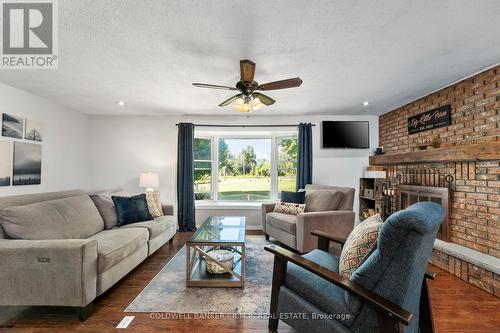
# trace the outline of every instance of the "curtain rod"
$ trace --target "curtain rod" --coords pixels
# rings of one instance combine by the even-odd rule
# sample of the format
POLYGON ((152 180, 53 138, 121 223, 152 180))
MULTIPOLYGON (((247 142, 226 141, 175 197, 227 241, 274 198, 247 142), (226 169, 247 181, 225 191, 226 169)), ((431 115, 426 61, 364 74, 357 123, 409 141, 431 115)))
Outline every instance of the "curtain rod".
MULTIPOLYGON (((255 124, 245 125, 224 125, 206 124, 194 124, 195 127, 243 127, 241 128, 250 127, 296 127, 300 124, 292 124, 288 125, 278 124, 274 125, 270 124, 259 125, 255 124)), ((315 126, 315 124, 311 124, 311 126, 315 126)), ((177 127, 180 124, 176 124, 177 127)))

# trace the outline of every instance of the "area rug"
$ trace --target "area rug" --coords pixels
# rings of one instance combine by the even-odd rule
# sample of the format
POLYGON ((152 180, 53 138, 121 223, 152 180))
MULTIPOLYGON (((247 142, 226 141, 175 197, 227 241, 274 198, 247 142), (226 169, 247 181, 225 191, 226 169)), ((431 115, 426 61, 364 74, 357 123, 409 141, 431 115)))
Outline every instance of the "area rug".
POLYGON ((268 313, 271 291, 273 260, 273 255, 264 250, 264 246, 271 243, 264 240, 262 236, 246 236, 246 263, 245 284, 244 288, 187 288, 185 284, 185 246, 180 250, 155 277, 127 308, 124 312, 161 312, 184 313, 206 313, 229 314, 260 315, 268 313))

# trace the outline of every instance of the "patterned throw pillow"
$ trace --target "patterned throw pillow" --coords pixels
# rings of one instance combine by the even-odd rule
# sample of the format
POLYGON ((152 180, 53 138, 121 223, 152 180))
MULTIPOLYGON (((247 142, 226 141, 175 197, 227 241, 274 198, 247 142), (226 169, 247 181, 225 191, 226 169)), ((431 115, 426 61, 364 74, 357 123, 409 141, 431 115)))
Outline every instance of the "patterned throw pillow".
POLYGON ((306 205, 305 204, 301 204, 282 202, 280 201, 276 203, 273 211, 276 212, 287 214, 296 215, 300 213, 304 213, 306 205))
POLYGON ((146 199, 149 211, 153 218, 156 218, 164 215, 162 209, 162 205, 159 191, 147 191, 146 194, 146 199))
POLYGON ((372 248, 376 245, 377 239, 381 228, 384 223, 379 214, 377 214, 368 218, 355 227, 347 239, 342 250, 339 265, 339 274, 349 279, 356 269, 361 266, 371 253, 372 248))

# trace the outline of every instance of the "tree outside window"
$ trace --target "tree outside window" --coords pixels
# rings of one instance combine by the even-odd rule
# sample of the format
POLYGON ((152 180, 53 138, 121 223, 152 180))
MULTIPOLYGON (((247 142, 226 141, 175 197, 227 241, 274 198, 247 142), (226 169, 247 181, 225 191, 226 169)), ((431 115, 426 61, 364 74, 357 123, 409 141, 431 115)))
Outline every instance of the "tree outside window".
POLYGON ((263 201, 279 198, 281 190, 295 191, 297 158, 297 136, 277 137, 272 137, 238 138, 229 137, 207 138, 195 138, 195 191, 197 200, 263 201), (213 151, 217 151, 217 157, 214 162, 211 156, 213 151))
POLYGON ((296 189, 297 161, 298 153, 298 142, 296 137, 291 137, 287 138, 279 138, 278 141, 278 187, 278 194, 281 194, 282 191, 290 191, 294 192, 296 189))
POLYGON ((211 151, 212 139, 198 138, 194 138, 194 176, 195 198, 197 200, 208 200, 212 199, 212 164, 211 151))

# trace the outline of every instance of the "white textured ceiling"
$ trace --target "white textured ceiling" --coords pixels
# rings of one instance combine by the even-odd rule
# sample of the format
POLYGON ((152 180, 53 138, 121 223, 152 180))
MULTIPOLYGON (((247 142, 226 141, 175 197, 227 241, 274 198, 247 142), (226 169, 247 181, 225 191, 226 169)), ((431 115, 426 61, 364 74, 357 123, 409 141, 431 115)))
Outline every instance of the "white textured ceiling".
POLYGON ((319 1, 305 1, 177 0, 59 0, 59 70, 0 70, 0 82, 29 91, 80 111, 92 114, 236 114, 232 107, 218 108, 217 104, 231 96, 232 92, 191 87, 192 82, 234 85, 239 77, 239 60, 247 58, 257 62, 256 80, 260 83, 298 76, 305 81, 300 88, 268 92, 277 102, 273 106, 253 113, 278 115, 307 114, 381 114, 434 90, 487 67, 500 62, 500 1, 443 0, 319 1), (125 100, 128 104, 122 108, 116 105, 116 100, 125 100), (371 101, 369 108, 360 106, 365 99, 371 101))

